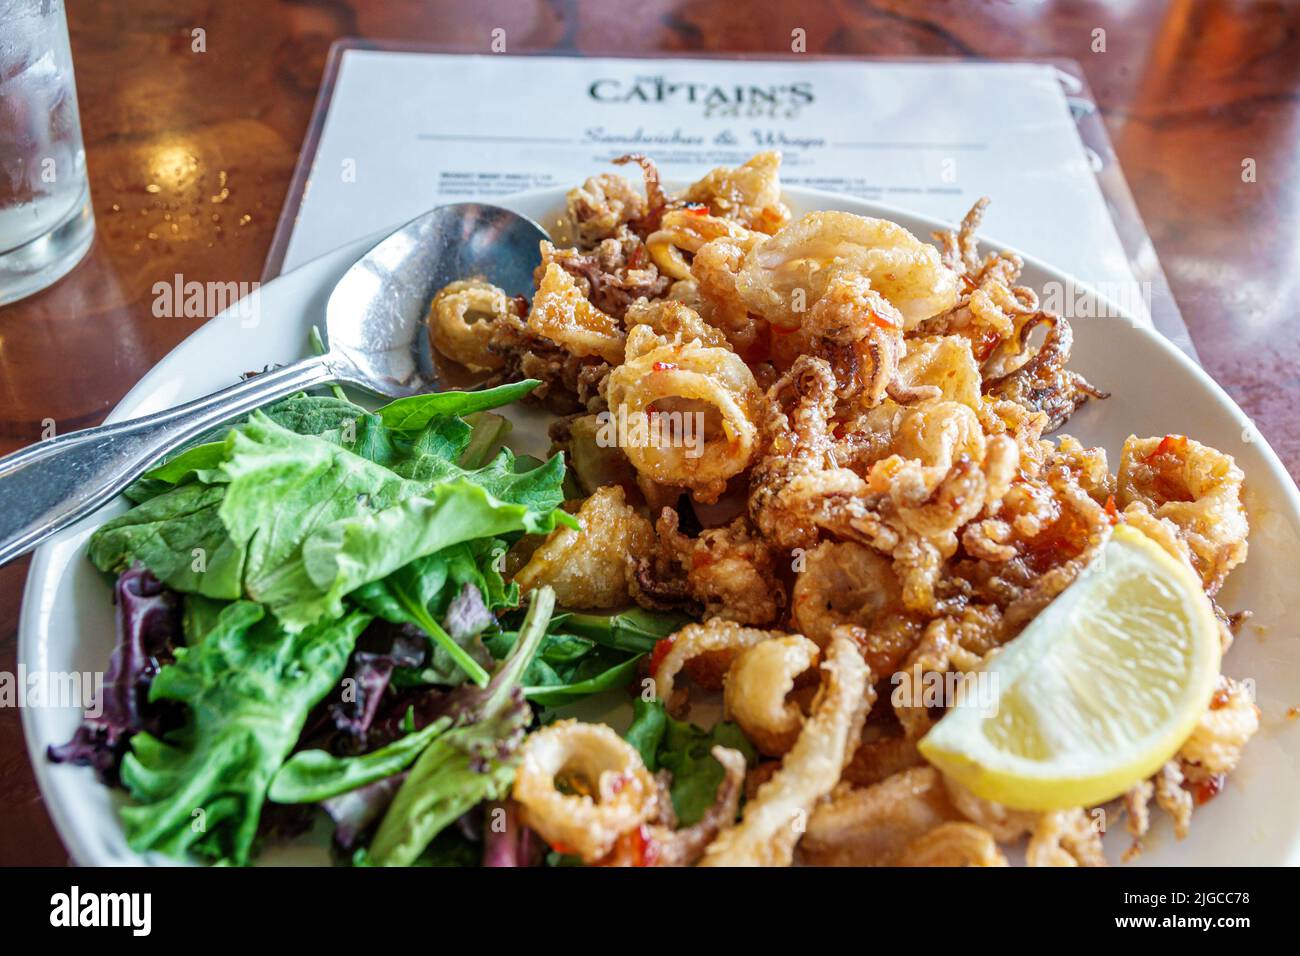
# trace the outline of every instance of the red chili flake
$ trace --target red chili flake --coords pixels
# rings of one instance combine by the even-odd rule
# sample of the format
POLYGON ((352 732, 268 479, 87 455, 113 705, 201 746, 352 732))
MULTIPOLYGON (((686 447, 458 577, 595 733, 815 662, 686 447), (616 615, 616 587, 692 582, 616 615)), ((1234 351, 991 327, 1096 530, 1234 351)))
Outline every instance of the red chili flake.
POLYGON ((982 363, 987 360, 1001 341, 999 334, 994 329, 987 329, 982 333, 978 343, 973 343, 976 360, 982 363))
POLYGON ((1216 710, 1221 709, 1229 704, 1231 698, 1227 688, 1219 688, 1213 696, 1210 703, 1210 710, 1216 710))
POLYGON ((1183 457, 1187 451, 1187 436, 1178 434, 1167 434, 1161 440, 1154 451, 1144 459, 1144 463, 1152 463, 1155 458, 1168 454, 1176 454, 1183 457))
POLYGON ((658 372, 669 371, 678 369, 679 367, 678 363, 656 361, 658 362, 653 363, 653 371, 658 372))
POLYGON ((644 264, 647 257, 646 249, 644 245, 636 245, 628 259, 628 267, 631 269, 638 269, 644 264))
POLYGON ((653 866, 658 857, 658 850, 650 838, 647 826, 643 823, 631 834, 633 854, 633 865, 639 867, 646 867, 653 866))
POLYGON ((1104 509, 1109 521, 1112 526, 1119 524, 1119 515, 1113 495, 1109 495, 1104 509))
POLYGON ((611 789, 614 794, 618 794, 628 784, 628 778, 625 774, 620 774, 615 777, 611 783, 611 789))
POLYGON ((712 554, 706 549, 698 549, 692 553, 692 565, 693 569, 697 569, 711 565, 714 560, 712 554))
POLYGON ((550 845, 552 850, 561 855, 577 855, 576 849, 568 846, 568 845, 558 841, 550 843, 550 845))
POLYGON ((1222 791, 1226 778, 1224 774, 1214 774, 1195 785, 1193 789, 1193 797, 1197 805, 1204 805, 1214 798, 1222 791))
POLYGON ((873 323, 879 327, 889 330, 893 330, 898 328, 897 324, 888 317, 880 315, 874 311, 870 311, 869 314, 873 323))
POLYGON ((672 649, 675 638, 674 636, 669 636, 661 639, 656 643, 651 653, 650 662, 650 669, 652 673, 657 672, 665 657, 672 649))
POLYGON ((700 216, 708 215, 709 211, 707 204, 697 203, 690 203, 685 207, 688 212, 693 215, 700 216))
POLYGON ((968 274, 964 273, 959 276, 959 277, 963 284, 967 293, 972 292, 978 287, 975 281, 968 274))

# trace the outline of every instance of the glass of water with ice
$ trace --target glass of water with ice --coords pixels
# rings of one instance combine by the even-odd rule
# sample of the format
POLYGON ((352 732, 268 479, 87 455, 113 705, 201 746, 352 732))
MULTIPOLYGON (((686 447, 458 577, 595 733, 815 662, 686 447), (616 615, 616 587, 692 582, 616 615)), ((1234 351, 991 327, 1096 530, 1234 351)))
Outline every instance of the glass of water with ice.
POLYGON ((94 230, 65 11, 63 0, 0 0, 0 306, 45 288, 73 268, 91 246, 94 230))

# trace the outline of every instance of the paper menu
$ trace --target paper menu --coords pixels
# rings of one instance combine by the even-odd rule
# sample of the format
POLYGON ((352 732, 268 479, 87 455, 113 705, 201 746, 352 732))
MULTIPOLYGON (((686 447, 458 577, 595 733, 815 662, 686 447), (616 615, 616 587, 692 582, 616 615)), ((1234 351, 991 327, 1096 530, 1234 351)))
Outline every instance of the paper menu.
MULTIPOLYGON (((639 59, 447 54, 343 48, 295 217, 291 193, 268 270, 286 271, 352 240, 398 224, 436 204, 550 186, 573 186, 626 152, 643 152, 655 159, 667 181, 688 181, 719 165, 736 165, 763 148, 783 151, 782 183, 848 193, 956 222, 980 195, 992 198, 981 232, 1057 266, 1089 285, 1110 288, 1134 283, 1133 271, 1094 170, 1100 159, 1083 144, 1056 66, 1039 63, 915 61, 639 59)), ((1186 331, 1170 298, 1162 332, 1186 340, 1186 331)))

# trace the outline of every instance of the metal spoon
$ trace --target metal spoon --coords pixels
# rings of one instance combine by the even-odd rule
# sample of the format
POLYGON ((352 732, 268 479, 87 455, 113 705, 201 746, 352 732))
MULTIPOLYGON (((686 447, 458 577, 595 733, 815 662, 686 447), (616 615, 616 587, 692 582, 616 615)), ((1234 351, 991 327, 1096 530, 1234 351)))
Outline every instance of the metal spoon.
POLYGON ((466 202, 437 208, 417 217, 383 239, 353 265, 335 285, 325 309, 329 352, 264 372, 218 392, 155 414, 58 436, 0 459, 0 565, 30 550, 50 536, 109 502, 162 456, 214 428, 245 415, 260 406, 299 391, 333 383, 352 385, 394 399, 435 389, 439 383, 423 324, 429 304, 437 289, 456 279, 481 276, 513 293, 533 293, 532 271, 539 260, 539 242, 548 236, 535 222, 499 207, 466 202))

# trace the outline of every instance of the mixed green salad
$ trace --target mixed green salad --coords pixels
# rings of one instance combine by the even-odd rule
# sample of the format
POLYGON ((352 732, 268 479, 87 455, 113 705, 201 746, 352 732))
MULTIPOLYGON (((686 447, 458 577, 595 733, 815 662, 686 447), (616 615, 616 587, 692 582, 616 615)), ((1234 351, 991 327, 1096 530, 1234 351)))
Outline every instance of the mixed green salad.
MULTIPOLYGON (((576 522, 563 508, 565 473, 562 455, 544 462, 516 455, 503 445, 510 424, 491 410, 523 398, 537 383, 526 381, 475 392, 448 392, 401 399, 372 412, 335 393, 293 396, 162 463, 126 491, 135 507, 101 527, 90 540, 89 557, 100 570, 116 576, 117 642, 106 675, 102 705, 50 759, 86 764, 131 798, 120 814, 133 849, 231 864, 247 864, 263 842, 299 833, 329 818, 340 862, 381 865, 460 864, 516 865, 541 861, 547 849, 514 820, 498 826, 514 775, 518 748, 528 729, 553 718, 555 708, 634 684, 643 656, 685 619, 635 609, 611 615, 565 613, 545 587, 523 599, 505 573, 507 551, 523 538, 576 522)), ((629 736, 650 765, 674 770, 673 800, 686 823, 708 806, 723 769, 707 754, 715 735, 735 730, 725 723, 708 732, 671 720, 657 703, 640 701, 629 736)))

